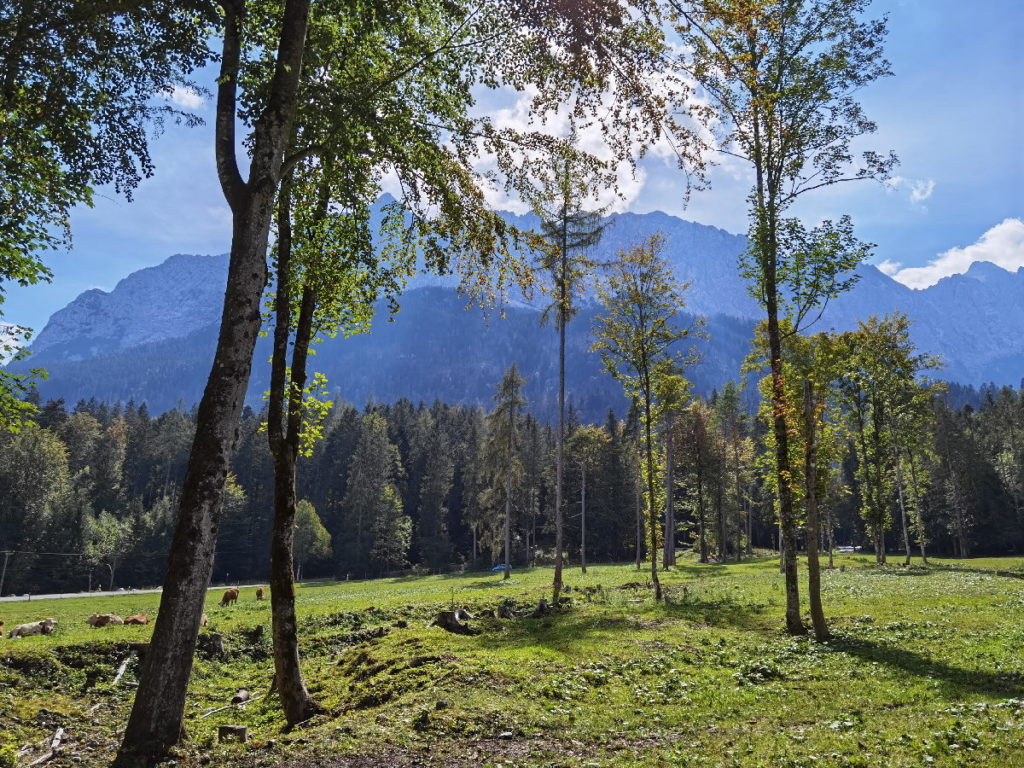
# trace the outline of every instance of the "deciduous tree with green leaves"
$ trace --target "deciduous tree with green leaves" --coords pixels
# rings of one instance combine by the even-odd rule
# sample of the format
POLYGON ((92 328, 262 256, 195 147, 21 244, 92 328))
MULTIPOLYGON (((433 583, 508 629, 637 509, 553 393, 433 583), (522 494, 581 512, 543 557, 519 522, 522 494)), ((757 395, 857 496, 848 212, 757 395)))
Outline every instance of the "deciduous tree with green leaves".
POLYGON ((325 560, 330 558, 332 554, 332 546, 330 534, 323 524, 312 503, 304 499, 298 502, 295 520, 294 543, 294 551, 296 563, 296 578, 301 580, 303 565, 310 561, 325 560))
POLYGON ((195 440, 181 496, 181 510, 154 633, 118 761, 127 764, 158 761, 180 737, 185 696, 205 588, 211 572, 224 481, 237 440, 239 422, 261 319, 260 304, 267 277, 266 251, 280 183, 297 164, 355 144, 361 152, 367 126, 374 126, 372 155, 413 171, 398 179, 420 204, 411 215, 425 264, 447 266, 453 247, 470 242, 471 265, 493 265, 507 243, 506 223, 484 205, 485 179, 474 174, 474 163, 486 152, 497 158, 498 166, 514 176, 519 151, 552 145, 551 136, 500 129, 486 116, 471 116, 474 87, 535 87, 534 110, 545 113, 571 100, 575 112, 600 117, 608 91, 649 105, 656 118, 665 102, 643 75, 661 64, 661 32, 644 8, 621 0, 588 0, 570 5, 502 0, 475 2, 314 3, 309 0, 221 0, 221 48, 216 117, 216 167, 233 219, 231 254, 221 327, 211 372, 198 412, 195 440), (411 97, 396 87, 427 64, 441 62, 434 85, 411 97), (322 127, 296 143, 295 128, 321 115, 322 127), (249 151, 249 173, 243 177, 237 153, 240 144, 249 151), (439 230, 428 225, 434 212, 453 225, 439 230), (235 140, 239 124, 249 132, 244 143, 235 140), (338 77, 325 64, 339 60, 338 77), (301 108, 310 120, 295 120, 301 108))
MULTIPOLYGON (((169 120, 196 124, 199 118, 178 108, 169 98, 178 90, 195 88, 188 75, 210 59, 206 36, 215 18, 215 3, 208 0, 173 2, 166 0, 58 0, 42 3, 32 0, 11 0, 0 5, 0 185, 0 306, 6 282, 25 286, 52 279, 41 255, 46 252, 71 246, 70 213, 76 205, 91 205, 97 186, 106 185, 129 199, 141 179, 155 172, 149 151, 150 138, 169 120)), ((24 399, 25 389, 42 374, 37 370, 27 374, 0 373, 0 428, 16 430, 34 410, 24 399)), ((17 329, 26 338, 29 329, 17 329)))
POLYGON ((621 383, 628 397, 636 398, 641 411, 643 466, 647 509, 652 581, 657 601, 662 599, 662 592, 657 570, 658 542, 658 494, 656 488, 658 465, 655 456, 655 430, 659 417, 657 395, 663 379, 678 375, 679 368, 687 361, 673 346, 691 334, 692 329, 679 327, 675 322, 677 314, 685 306, 684 293, 686 286, 675 282, 669 263, 662 255, 664 237, 655 234, 641 245, 620 253, 599 290, 603 312, 597 319, 593 349, 600 353, 606 370, 621 383))
POLYGON ((852 284, 851 270, 865 257, 869 248, 855 239, 849 217, 808 227, 792 213, 794 205, 810 192, 854 180, 886 178, 896 163, 895 156, 868 151, 855 159, 852 144, 875 129, 856 99, 857 91, 891 72, 881 50, 886 32, 885 20, 864 20, 869 0, 668 0, 674 28, 684 45, 678 66, 700 84, 712 101, 706 109, 695 109, 715 134, 715 149, 749 163, 755 177, 750 197, 750 230, 742 267, 753 295, 766 311, 775 454, 787 602, 786 627, 792 635, 806 632, 800 618, 792 458, 786 428, 787 397, 783 366, 783 333, 779 322, 788 315, 794 332, 801 331, 820 314, 825 304, 852 284))
POLYGON ((557 605, 562 587, 564 519, 563 500, 564 477, 566 358, 565 342, 567 325, 578 310, 576 299, 596 265, 586 252, 599 242, 605 226, 601 219, 606 210, 588 210, 583 207, 599 185, 610 182, 602 165, 578 153, 570 136, 570 143, 562 148, 548 161, 537 167, 538 188, 529 190, 526 196, 535 214, 539 216, 542 239, 540 266, 550 277, 553 302, 547 307, 541 317, 543 323, 553 316, 559 339, 558 415, 556 437, 555 495, 554 505, 555 525, 555 555, 552 602, 557 605))

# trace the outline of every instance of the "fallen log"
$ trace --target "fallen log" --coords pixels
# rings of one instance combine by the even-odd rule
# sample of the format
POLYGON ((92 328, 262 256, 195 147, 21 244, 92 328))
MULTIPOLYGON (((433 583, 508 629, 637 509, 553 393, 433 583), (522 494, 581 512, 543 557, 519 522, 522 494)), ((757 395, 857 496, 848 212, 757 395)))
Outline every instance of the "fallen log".
POLYGON ((64 729, 58 726, 50 742, 48 751, 27 765, 27 768, 33 768, 46 762, 56 756, 59 747, 64 733, 64 729))

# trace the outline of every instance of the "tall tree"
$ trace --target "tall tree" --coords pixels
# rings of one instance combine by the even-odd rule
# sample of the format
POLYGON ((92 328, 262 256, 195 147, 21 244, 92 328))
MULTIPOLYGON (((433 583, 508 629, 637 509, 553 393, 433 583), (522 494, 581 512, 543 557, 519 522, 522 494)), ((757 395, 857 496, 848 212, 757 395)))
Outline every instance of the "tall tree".
POLYGON ((622 384, 627 396, 637 398, 641 411, 644 481, 646 489, 652 581, 656 599, 661 600, 662 592, 657 570, 658 540, 658 507, 654 431, 659 418, 657 394, 664 378, 676 375, 683 360, 672 347, 692 331, 675 325, 676 316, 684 304, 685 285, 675 283, 669 263, 661 254, 664 244, 663 236, 655 235, 641 245, 620 253, 599 293, 604 313, 598 317, 593 349, 600 352, 606 370, 622 384))
MULTIPOLYGON (((496 214, 486 210, 482 186, 474 175, 473 162, 482 151, 497 154, 502 167, 515 171, 511 147, 531 146, 529 141, 509 142, 509 132, 495 128, 487 117, 470 117, 473 86, 538 85, 534 106, 543 113, 574 95, 576 110, 597 116, 609 86, 617 92, 649 95, 648 103, 661 104, 639 75, 660 61, 658 46, 649 44, 654 27, 646 15, 633 15, 627 2, 590 0, 581 7, 499 0, 477 4, 400 2, 371 6, 331 5, 323 20, 329 42, 339 55, 350 53, 345 72, 370 71, 372 83, 348 90, 349 78, 320 77, 309 99, 302 89, 311 7, 310 0, 285 0, 284 4, 249 0, 222 0, 222 39, 216 113, 216 161, 218 176, 233 217, 231 254, 221 327, 210 376, 198 411, 195 440, 182 492, 179 522, 169 560, 158 618, 119 758, 124 764, 157 760, 180 738, 186 688, 202 609, 203 594, 211 572, 223 485, 234 448, 260 320, 260 299, 267 280, 266 250, 278 187, 295 165, 362 134, 365 124, 378 118, 379 153, 391 152, 409 166, 418 149, 431 142, 449 162, 433 165, 428 176, 414 173, 410 184, 423 199, 423 212, 437 208, 460 225, 453 230, 488 246, 475 252, 485 260, 503 245, 506 226, 496 214), (432 90, 421 100, 394 99, 395 110, 378 111, 375 91, 398 83, 441 50, 456 52, 445 61, 443 81, 457 83, 458 98, 453 101, 432 90), (308 145, 291 149, 296 112, 300 103, 331 124, 308 145), (417 20, 443 18, 449 30, 439 44, 413 34, 417 20), (252 129, 244 144, 251 160, 247 179, 239 169, 235 131, 239 121, 252 129), (430 194, 454 187, 468 190, 468 194, 430 194), (353 35, 333 34, 349 20, 353 35), (397 55, 384 63, 373 54, 397 55), (469 34, 477 45, 457 39, 469 34)), ((426 263, 444 265, 451 240, 434 231, 421 239, 426 263)), ((533 146, 551 143, 534 136, 533 146)))
POLYGON ((514 490, 522 477, 522 461, 520 457, 519 412, 526 402, 522 394, 522 387, 525 381, 518 373, 514 364, 505 372, 494 396, 495 406, 487 418, 488 432, 485 448, 485 460, 488 474, 491 480, 489 489, 485 491, 493 508, 499 497, 504 510, 502 532, 504 559, 504 580, 510 579, 511 572, 512 520, 514 490))
POLYGON ((347 489, 343 502, 348 538, 342 551, 344 565, 364 575, 374 570, 379 572, 404 561, 412 528, 402 522, 403 511, 396 483, 402 472, 399 453, 395 445, 389 441, 385 418, 377 413, 369 412, 363 416, 360 437, 349 467, 347 489), (395 541, 380 541, 391 535, 395 536, 395 541))
POLYGON ((232 214, 232 236, 228 278, 220 329, 212 369, 198 409, 195 439, 181 496, 179 520, 170 554, 157 620, 118 758, 120 764, 147 764, 161 759, 182 735, 185 697, 206 589, 211 575, 223 490, 238 433, 237 426, 248 384, 254 347, 261 323, 260 301, 267 278, 266 250, 277 191, 295 112, 310 6, 309 0, 287 0, 278 12, 262 21, 274 30, 271 78, 243 94, 244 107, 240 115, 239 96, 246 31, 261 6, 245 0, 225 0, 216 112, 216 165, 221 187, 232 214), (237 156, 236 126, 240 116, 251 120, 249 178, 243 179, 237 156))
POLYGON ((916 439, 907 432, 914 428, 927 432, 926 421, 931 412, 929 387, 923 379, 925 372, 938 366, 937 358, 917 352, 910 338, 907 316, 897 313, 883 318, 872 317, 859 323, 856 330, 844 335, 842 359, 846 367, 837 378, 837 385, 849 414, 854 454, 857 460, 857 478, 861 501, 861 514, 873 539, 877 563, 886 562, 885 535, 888 529, 893 501, 899 501, 904 546, 909 556, 910 541, 906 516, 907 502, 904 496, 903 460, 907 447, 915 445, 916 439))
POLYGON ((718 149, 750 162, 756 181, 749 197, 751 222, 743 268, 752 292, 765 308, 774 411, 775 457, 786 591, 786 626, 789 633, 802 634, 797 573, 794 489, 789 483, 794 469, 786 426, 787 399, 783 368, 783 334, 779 320, 788 315, 795 333, 819 316, 824 304, 851 284, 848 273, 867 254, 868 248, 854 239, 851 220, 826 221, 811 229, 788 213, 805 194, 850 180, 887 177, 897 159, 866 151, 859 161, 853 158, 852 143, 875 129, 855 98, 857 91, 889 72, 889 64, 880 53, 886 32, 885 21, 862 21, 870 0, 668 0, 685 50, 680 66, 695 77, 713 101, 708 113, 718 149))
POLYGON ((587 572, 587 492, 589 475, 591 484, 595 483, 597 471, 601 464, 601 457, 609 448, 610 438, 606 430, 586 424, 574 431, 567 444, 567 450, 570 460, 570 464, 578 468, 580 476, 580 561, 582 574, 587 572))
POLYGON ((562 587, 564 520, 563 497, 564 482, 566 359, 566 327, 578 310, 576 299, 596 265, 586 252, 599 242, 605 226, 601 221, 604 210, 588 210, 583 207, 595 188, 606 177, 601 172, 601 167, 580 156, 571 143, 543 167, 539 189, 530 191, 527 196, 533 210, 539 217, 543 239, 541 267, 550 274, 553 302, 542 315, 542 323, 553 315, 559 338, 558 417, 557 421, 554 513, 555 517, 555 555, 552 602, 557 605, 562 587))

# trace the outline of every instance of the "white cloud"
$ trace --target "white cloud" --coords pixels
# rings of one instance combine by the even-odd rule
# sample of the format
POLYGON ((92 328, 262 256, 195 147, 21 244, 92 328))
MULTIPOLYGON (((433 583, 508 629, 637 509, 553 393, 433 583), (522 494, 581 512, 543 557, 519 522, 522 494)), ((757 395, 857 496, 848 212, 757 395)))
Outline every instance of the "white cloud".
POLYGON ((917 289, 926 288, 951 275, 965 273, 974 262, 989 262, 1011 271, 1024 267, 1024 221, 1016 218, 1010 218, 991 228, 976 243, 960 248, 954 248, 941 254, 924 267, 898 268, 899 264, 889 261, 879 264, 879 269, 905 285, 917 289), (888 271, 889 265, 896 268, 888 271))
POLYGON ((902 267, 902 263, 887 259, 876 265, 882 273, 891 277, 899 273, 899 272, 902 267))
POLYGON ((931 197, 935 189, 936 184, 934 180, 930 179, 910 179, 900 176, 896 176, 886 180, 885 185, 891 190, 909 190, 909 194, 908 199, 912 204, 919 205, 931 197))
POLYGON ((928 181, 920 180, 916 181, 912 184, 910 198, 912 203, 919 203, 930 198, 935 188, 935 182, 929 179, 928 181))
MULTIPOLYGON (((488 114, 495 128, 526 132, 531 131, 564 138, 570 132, 572 104, 568 103, 542 115, 532 109, 537 90, 530 87, 523 91, 499 91, 488 94, 488 102, 499 101, 500 106, 479 111, 488 114)), ((586 207, 601 208, 607 206, 610 212, 622 212, 630 209, 642 192, 649 179, 647 170, 623 160, 615 165, 615 185, 599 191, 586 207)), ((582 150, 603 161, 614 160, 614 153, 602 131, 600 125, 595 122, 578 129, 576 144, 582 150)), ((486 191, 487 203, 493 207, 521 214, 529 212, 529 206, 521 200, 511 195, 499 184, 495 184, 486 191)), ((649 156, 674 165, 676 155, 670 143, 662 136, 646 149, 649 156)), ((479 172, 494 172, 498 169, 495 158, 482 153, 481 161, 476 165, 479 172)), ((615 107, 614 93, 610 90, 604 96, 603 107, 609 114, 615 107)), ((637 160, 641 148, 638 143, 633 157, 637 160)))
POLYGON ((165 91, 162 95, 166 99, 185 109, 196 109, 204 104, 204 98, 197 92, 191 88, 175 85, 165 91))

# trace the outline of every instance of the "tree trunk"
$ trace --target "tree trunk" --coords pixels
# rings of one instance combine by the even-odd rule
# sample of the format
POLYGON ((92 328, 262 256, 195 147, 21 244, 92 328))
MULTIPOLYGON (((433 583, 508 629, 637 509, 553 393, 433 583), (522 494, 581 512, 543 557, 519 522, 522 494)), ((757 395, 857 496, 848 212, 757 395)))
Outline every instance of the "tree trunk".
POLYGON ((651 577, 655 592, 655 599, 659 602, 662 598, 662 592, 657 570, 657 546, 658 524, 656 508, 656 490, 654 473, 655 467, 653 437, 653 418, 651 412, 651 390, 649 384, 644 394, 645 398, 645 420, 647 471, 648 505, 651 564, 651 577))
MULTIPOLYGON (((761 136, 760 106, 755 102, 753 117, 753 156, 756 179, 756 237, 766 310, 771 384, 772 429, 775 440, 776 477, 779 497, 780 547, 783 551, 782 560, 786 594, 786 630, 791 634, 802 634, 806 632, 800 617, 799 588, 796 551, 796 526, 792 490, 790 486, 792 471, 789 453, 789 437, 786 415, 788 411, 782 355, 782 339, 779 321, 778 294, 778 245, 777 230, 778 206, 776 198, 778 180, 765 177, 766 162, 762 143, 769 138, 761 136)), ((758 60, 756 42, 752 38, 750 51, 753 63, 758 60)))
POLYGON ((813 386, 809 380, 804 380, 804 407, 806 448, 805 453, 805 482, 807 518, 808 598, 815 637, 820 643, 830 638, 830 634, 824 614, 820 591, 820 569, 818 553, 819 524, 818 519, 817 486, 817 410, 815 406, 813 386))
POLYGON ((745 501, 746 511, 746 523, 747 545, 747 554, 752 557, 754 553, 752 533, 753 533, 753 502, 750 498, 745 501))
POLYGON ((698 453, 697 486, 698 516, 699 555, 699 562, 705 564, 709 562, 706 534, 706 513, 704 501, 703 482, 703 473, 700 467, 700 458, 698 453))
POLYGON ((506 484, 505 517, 504 522, 504 566, 503 580, 510 580, 511 570, 510 558, 511 546, 511 483, 507 479, 506 484))
POLYGON ((288 378, 287 359, 292 315, 291 296, 291 234, 289 181, 284 181, 279 199, 276 317, 267 431, 274 467, 274 513, 270 557, 270 571, 272 634, 276 686, 288 725, 294 725, 308 719, 321 710, 308 693, 302 676, 298 643, 293 574, 293 535, 296 510, 296 470, 301 428, 304 391, 307 377, 307 359, 316 300, 312 289, 307 285, 303 290, 293 350, 290 383, 288 378))
POLYGON ((515 446, 515 407, 510 406, 509 443, 508 466, 506 472, 504 535, 504 556, 505 564, 503 580, 510 580, 511 570, 511 512, 512 474, 515 446))
POLYGON ((716 484, 718 515, 718 524, 719 554, 721 562, 726 563, 728 556, 727 525, 726 521, 724 483, 720 473, 715 474, 719 474, 716 484))
POLYGON ((636 537, 636 571, 641 570, 642 560, 643 532, 642 526, 641 497, 640 485, 637 481, 635 489, 636 537))
POLYGON ((926 534, 924 526, 923 511, 921 506, 923 502, 918 491, 918 487, 915 463, 913 453, 908 451, 909 465, 911 477, 911 492, 913 497, 912 501, 915 512, 915 525, 918 535, 918 542, 921 554, 923 564, 928 565, 926 549, 926 534))
POLYGON ((905 551, 905 565, 910 566, 912 556, 905 502, 904 498, 902 470, 899 452, 894 443, 894 457, 896 468, 896 478, 898 495, 898 499, 901 515, 902 532, 905 551))
POLYGON ((561 269, 559 288, 558 326, 559 334, 559 381, 558 404, 558 422, 556 454, 555 513, 555 564, 552 589, 552 604, 558 606, 563 583, 563 547, 564 525, 562 505, 563 497, 565 417, 565 332, 567 309, 567 237, 566 224, 563 220, 560 261, 561 269))
POLYGON ((675 565, 675 534, 674 511, 674 459, 673 420, 670 412, 666 417, 666 503, 664 541, 663 566, 666 570, 675 565))
POLYGON ((734 481, 737 507, 736 530, 736 558, 738 563, 742 561, 743 547, 742 541, 744 526, 744 511, 745 505, 742 495, 742 487, 740 473, 739 439, 738 429, 733 436, 734 460, 734 481))
POLYGON ((254 347, 261 324, 261 299, 267 276, 266 251, 275 196, 294 111, 309 11, 309 0, 288 0, 285 6, 276 67, 266 107, 255 124, 249 180, 243 183, 235 161, 236 80, 241 44, 241 4, 225 3, 225 27, 217 112, 217 168, 233 218, 230 260, 220 331, 212 368, 197 414, 195 435, 181 496, 180 511, 166 571, 158 614, 117 761, 121 766, 158 763, 182 737, 185 699, 205 597, 212 571, 224 485, 238 437, 238 424, 248 384, 254 347))
POLYGON ((827 539, 828 543, 829 569, 834 568, 834 551, 835 547, 834 540, 834 524, 832 518, 832 513, 831 504, 826 507, 827 539))
POLYGON ((580 547, 581 561, 581 570, 583 574, 587 573, 586 546, 586 466, 582 463, 581 468, 581 541, 580 547))

